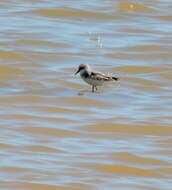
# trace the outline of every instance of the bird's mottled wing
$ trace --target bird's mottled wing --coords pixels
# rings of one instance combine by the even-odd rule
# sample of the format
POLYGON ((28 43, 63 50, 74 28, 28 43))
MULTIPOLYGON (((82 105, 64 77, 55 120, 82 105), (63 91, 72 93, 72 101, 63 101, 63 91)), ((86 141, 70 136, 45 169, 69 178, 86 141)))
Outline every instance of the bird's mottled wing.
POLYGON ((91 75, 90 75, 92 79, 98 80, 101 81, 101 80, 108 81, 112 80, 112 77, 111 77, 99 72, 91 72, 91 75))

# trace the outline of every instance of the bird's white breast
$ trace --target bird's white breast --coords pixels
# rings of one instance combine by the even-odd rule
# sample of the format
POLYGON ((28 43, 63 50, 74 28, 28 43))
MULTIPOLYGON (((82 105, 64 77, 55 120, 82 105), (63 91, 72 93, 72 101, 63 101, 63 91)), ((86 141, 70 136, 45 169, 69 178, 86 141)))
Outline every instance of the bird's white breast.
POLYGON ((81 75, 81 78, 87 83, 91 85, 98 86, 102 86, 104 82, 103 80, 97 80, 90 77, 91 76, 85 77, 81 75))

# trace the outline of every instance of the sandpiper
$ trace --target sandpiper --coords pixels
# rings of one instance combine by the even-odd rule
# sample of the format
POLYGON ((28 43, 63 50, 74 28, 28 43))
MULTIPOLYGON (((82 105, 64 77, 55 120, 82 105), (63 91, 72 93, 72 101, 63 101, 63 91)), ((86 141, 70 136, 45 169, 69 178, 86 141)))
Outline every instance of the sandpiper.
POLYGON ((76 70, 75 76, 78 73, 80 73, 81 78, 87 83, 91 85, 92 87, 92 91, 93 93, 96 89, 97 91, 97 86, 102 86, 104 83, 115 80, 116 82, 119 78, 103 74, 104 73, 96 72, 92 71, 91 67, 89 65, 85 64, 80 64, 77 71, 76 70))

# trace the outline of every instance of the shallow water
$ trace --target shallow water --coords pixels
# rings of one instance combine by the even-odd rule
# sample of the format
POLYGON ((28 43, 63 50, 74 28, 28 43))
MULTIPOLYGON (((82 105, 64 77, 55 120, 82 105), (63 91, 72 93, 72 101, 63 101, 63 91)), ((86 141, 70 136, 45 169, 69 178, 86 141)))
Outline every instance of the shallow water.
POLYGON ((1 157, 0 170, 0 188, 17 190, 68 189, 83 190, 87 189, 150 190, 171 190, 172 184, 172 99, 172 13, 171 0, 146 1, 113 1, 109 0, 103 1, 58 1, 52 0, 20 1, 5 0, 0 2, 0 100, 0 125, 1 129, 0 138, 0 153, 1 157), (119 82, 112 83, 102 88, 96 93, 91 93, 91 88, 78 77, 73 75, 80 63, 88 63, 95 69, 108 73, 112 73, 121 78, 119 82))

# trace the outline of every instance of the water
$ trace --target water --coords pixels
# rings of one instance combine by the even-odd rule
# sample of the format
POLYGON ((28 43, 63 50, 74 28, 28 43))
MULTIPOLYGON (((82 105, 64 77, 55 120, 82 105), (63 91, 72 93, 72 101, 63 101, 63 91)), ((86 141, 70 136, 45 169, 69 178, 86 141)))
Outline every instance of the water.
POLYGON ((98 0, 90 1, 38 1, 5 0, 0 2, 0 108, 0 125, 1 129, 0 138, 0 189, 32 190, 45 189, 73 189, 77 190, 94 189, 109 190, 113 189, 124 190, 170 190, 172 185, 172 153, 171 149, 172 141, 172 86, 172 37, 172 8, 170 0, 148 1, 113 1, 109 0, 103 1, 98 0), (120 77, 120 81, 102 88, 96 93, 91 93, 91 88, 78 77, 73 75, 80 63, 88 63, 95 69, 120 77))

